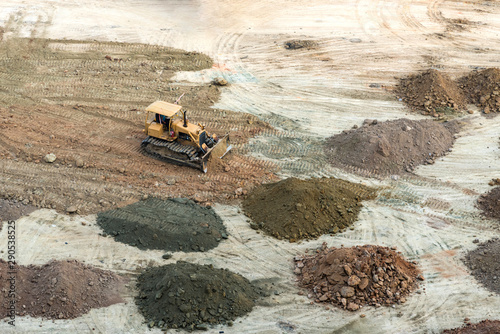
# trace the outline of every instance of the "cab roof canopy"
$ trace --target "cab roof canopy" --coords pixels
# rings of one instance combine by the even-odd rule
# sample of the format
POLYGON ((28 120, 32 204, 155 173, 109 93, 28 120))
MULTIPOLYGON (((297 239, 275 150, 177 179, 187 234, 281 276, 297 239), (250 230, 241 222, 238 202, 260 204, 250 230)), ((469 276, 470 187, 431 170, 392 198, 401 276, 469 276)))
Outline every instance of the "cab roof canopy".
POLYGON ((157 101, 147 106, 146 111, 155 113, 166 116, 167 117, 171 117, 176 114, 179 110, 181 110, 182 106, 162 101, 157 101))

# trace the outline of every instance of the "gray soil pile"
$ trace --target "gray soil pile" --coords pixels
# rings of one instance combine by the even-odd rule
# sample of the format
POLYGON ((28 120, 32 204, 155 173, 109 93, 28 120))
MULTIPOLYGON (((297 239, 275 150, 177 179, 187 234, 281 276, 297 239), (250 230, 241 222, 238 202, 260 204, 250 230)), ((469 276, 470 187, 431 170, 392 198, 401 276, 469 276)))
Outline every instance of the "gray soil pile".
POLYGON ((304 48, 309 49, 313 49, 318 47, 318 43, 316 41, 310 40, 289 40, 284 43, 284 47, 287 49, 293 49, 291 50, 304 48))
POLYGON ((406 119, 400 119, 391 121, 381 122, 366 120, 362 127, 345 131, 327 139, 324 149, 331 164, 339 168, 350 167, 363 171, 381 175, 394 174, 400 174, 413 171, 416 166, 423 164, 433 164, 435 159, 446 154, 454 144, 454 135, 458 130, 458 124, 454 122, 441 123, 430 120, 423 120, 417 121, 406 119))
POLYGON ((346 248, 327 248, 325 243, 320 252, 313 255, 295 258, 295 272, 299 277, 299 286, 310 290, 310 297, 318 303, 329 303, 354 312, 364 305, 377 306, 404 303, 408 295, 417 288, 417 279, 424 279, 414 264, 405 260, 400 253, 386 247, 369 245, 346 248))
POLYGON ((500 69, 496 68, 491 68, 483 70, 470 72, 472 73, 459 79, 459 83, 467 96, 469 102, 477 105, 487 114, 491 112, 500 112, 500 69))
POLYGON ((446 74, 436 70, 431 69, 419 74, 415 74, 405 78, 402 78, 396 88, 397 97, 402 99, 412 110, 421 110, 424 114, 436 116, 438 112, 444 112, 448 110, 457 111, 462 110, 466 108, 466 99, 458 85, 446 74))
POLYGON ((471 324, 469 323, 462 327, 453 329, 444 330, 441 334, 496 334, 500 333, 500 321, 496 320, 484 320, 476 324, 471 324))
POLYGON ((494 292, 500 295, 500 239, 494 238, 479 245, 476 249, 471 251, 466 254, 464 261, 470 270, 471 274, 484 286, 489 290, 494 292))
POLYGON ((495 187, 487 193, 480 196, 477 202, 479 208, 482 212, 484 216, 495 219, 500 220, 500 187, 495 187))
POLYGON ((247 279, 226 269, 217 269, 212 266, 198 265, 185 262, 176 263, 147 269, 139 276, 137 284, 139 295, 135 298, 139 309, 151 327, 156 326, 162 328, 206 329, 206 324, 224 324, 251 311, 258 296, 251 284, 247 279))
POLYGON ((97 223, 107 234, 113 236, 115 240, 124 243, 134 246, 140 249, 158 249, 168 251, 183 251, 187 252, 198 251, 205 251, 216 247, 222 238, 227 238, 226 230, 220 218, 212 208, 201 206, 188 199, 178 198, 163 200, 151 198, 124 207, 104 212, 98 214, 97 223))
POLYGON ((326 233, 336 233, 343 230, 355 221, 362 206, 361 201, 375 196, 373 190, 361 185, 338 179, 329 178, 302 180, 294 178, 290 178, 276 183, 266 184, 257 187, 250 192, 243 202, 244 213, 253 220, 251 227, 255 229, 261 229, 270 235, 279 239, 287 239, 291 242, 304 239, 314 239, 326 233))
POLYGON ((21 316, 41 317, 51 319, 72 319, 88 313, 91 309, 105 307, 118 303, 124 302, 120 295, 124 288, 124 279, 114 273, 94 268, 74 260, 62 261, 54 261, 41 266, 30 265, 26 266, 15 265, 12 269, 7 262, 0 260, 0 307, 2 311, 0 318, 6 317, 8 313, 8 306, 11 299, 9 295, 11 271, 16 271, 15 289, 16 301, 16 315, 21 316))
MULTIPOLYGON (((20 202, 16 200, 12 201, 4 199, 0 199, 0 221, 16 220, 21 217, 28 215, 32 212, 36 210, 37 208, 31 205, 20 202)), ((1 225, 0 228, 1 230, 1 225)))

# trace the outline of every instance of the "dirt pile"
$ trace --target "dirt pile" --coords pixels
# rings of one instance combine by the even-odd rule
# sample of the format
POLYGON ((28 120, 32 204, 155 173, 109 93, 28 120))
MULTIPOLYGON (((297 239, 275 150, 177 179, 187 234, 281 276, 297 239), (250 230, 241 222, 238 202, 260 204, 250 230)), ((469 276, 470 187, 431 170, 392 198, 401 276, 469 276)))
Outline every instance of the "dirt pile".
POLYGON ((27 201, 23 202, 4 200, 6 199, 0 199, 0 222, 10 220, 16 220, 21 217, 27 215, 36 210, 34 206, 27 204, 27 201))
POLYGON ((354 167, 354 173, 357 169, 367 172, 381 175, 396 174, 413 171, 416 166, 423 164, 433 164, 435 159, 446 154, 452 146, 454 141, 454 135, 458 130, 459 125, 455 122, 440 123, 430 120, 423 120, 417 121, 406 119, 400 119, 391 121, 381 122, 366 120, 362 127, 348 130, 327 139, 324 149, 331 164, 337 167, 354 167))
POLYGON ((143 249, 157 249, 169 251, 183 251, 187 252, 198 251, 205 251, 216 247, 222 238, 227 238, 227 233, 222 221, 212 208, 201 206, 188 199, 180 198, 165 200, 154 198, 149 199, 132 204, 125 207, 99 213, 97 219, 98 225, 109 235, 113 236, 115 240, 124 243, 143 249))
POLYGON ((495 187, 487 193, 482 195, 478 198, 477 205, 482 212, 483 215, 489 218, 493 218, 499 220, 500 220, 500 187, 495 187))
POLYGON ((455 111, 466 109, 466 99, 458 85, 446 74, 436 70, 431 69, 419 74, 415 74, 405 78, 401 78, 399 83, 396 88, 397 97, 402 99, 412 110, 421 110, 425 114, 436 116, 438 112, 455 111))
POLYGON ((354 312, 364 305, 379 306, 405 302, 408 295, 417 288, 417 279, 424 279, 414 264, 405 260, 399 253, 386 247, 369 245, 346 248, 327 248, 325 243, 320 252, 313 255, 295 258, 295 272, 299 277, 299 286, 306 288, 310 291, 310 297, 319 303, 329 303, 354 312))
POLYGON ((125 282, 123 278, 109 271, 97 269, 74 260, 60 261, 53 261, 41 266, 30 265, 26 266, 15 265, 12 269, 7 262, 0 260, 0 306, 2 310, 0 319, 8 314, 7 306, 11 299, 9 295, 11 271, 16 271, 16 315, 21 316, 28 315, 34 317, 41 317, 51 319, 72 319, 88 313, 91 309, 105 307, 114 304, 124 302, 120 296, 123 291, 125 282))
POLYGON ((289 178, 276 183, 266 184, 257 187, 250 192, 243 202, 244 213, 253 220, 251 227, 255 229, 261 229, 270 235, 280 239, 287 239, 292 242, 304 239, 314 239, 326 233, 336 233, 343 230, 355 221, 362 206, 361 201, 375 196, 373 190, 361 185, 338 179, 329 178, 302 180, 294 178, 289 178))
POLYGON ((459 83, 467 96, 469 102, 477 105, 487 114, 491 112, 500 112, 500 69, 496 68, 490 68, 479 71, 474 71, 459 79, 459 83))
POLYGON ((476 324, 471 324, 469 323, 462 327, 453 329, 444 330, 441 334, 496 334, 500 333, 500 321, 496 320, 484 320, 476 324))
POLYGON ((222 324, 230 321, 251 311, 258 296, 251 284, 247 279, 226 269, 217 269, 212 266, 199 265, 183 262, 147 269, 139 277, 137 283, 139 294, 135 299, 139 309, 148 322, 150 327, 155 326, 162 328, 206 329, 206 324, 222 324))
POLYGON ((495 238, 480 244, 476 249, 471 251, 466 254, 464 261, 470 270, 472 275, 484 286, 489 290, 494 292, 500 295, 500 239, 495 238))
POLYGON ((284 43, 284 47, 287 49, 293 49, 291 50, 304 48, 309 49, 314 49, 318 47, 318 43, 316 41, 310 40, 289 40, 284 43))

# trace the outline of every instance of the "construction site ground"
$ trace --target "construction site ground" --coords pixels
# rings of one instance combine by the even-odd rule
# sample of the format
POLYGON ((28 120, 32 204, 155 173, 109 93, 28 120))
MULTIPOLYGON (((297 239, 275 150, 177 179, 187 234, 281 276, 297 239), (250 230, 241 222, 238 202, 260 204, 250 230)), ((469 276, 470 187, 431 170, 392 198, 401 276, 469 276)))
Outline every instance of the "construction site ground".
MULTIPOLYGON (((231 326, 211 327, 206 333, 435 333, 462 325, 466 317, 473 323, 486 319, 500 320, 500 296, 484 288, 469 273, 461 259, 480 242, 499 236, 499 221, 482 217, 475 201, 492 187, 487 182, 499 177, 500 163, 499 135, 500 117, 487 117, 471 104, 451 151, 431 164, 417 167, 413 172, 379 178, 373 172, 333 168, 322 150, 325 139, 370 119, 381 121, 405 118, 416 120, 430 117, 411 111, 392 93, 399 78, 431 68, 442 70, 456 78, 480 68, 499 67, 500 3, 495 1, 391 0, 288 1, 211 0, 187 1, 162 0, 40 1, 5 0, 0 5, 0 196, 41 208, 16 219, 17 257, 19 265, 44 264, 52 260, 75 259, 131 278, 125 302, 94 310, 70 321, 18 316, 15 329, 3 320, 0 324, 1 333, 161 333, 161 329, 148 327, 134 303, 134 280, 145 267, 184 261, 228 269, 272 291, 271 295, 231 326), (397 248, 407 259, 417 261, 425 279, 419 290, 408 297, 406 303, 392 307, 366 307, 355 313, 314 304, 296 286, 293 257, 320 247, 324 241, 330 247, 371 244, 397 248), (331 176, 380 189, 377 198, 364 202, 357 221, 346 232, 294 244, 252 230, 240 206, 241 195, 256 185, 294 176, 300 178, 331 176), (211 205, 226 227, 228 237, 208 252, 176 252, 166 261, 161 250, 143 250, 105 238, 95 220, 98 212, 130 204, 148 197, 188 197, 203 205, 211 205), (144 156, 140 150, 146 105, 158 99, 172 102, 185 92, 179 104, 186 106, 190 120, 205 123, 208 129, 219 134, 230 132, 234 150, 222 161, 215 163, 206 175, 195 169, 167 164, 144 156), (284 48, 289 40, 311 40, 310 48, 284 48), (229 83, 221 87, 210 83, 220 76, 229 83), (51 164, 43 160, 49 152, 58 158, 51 164)), ((6 222, 0 231, 0 250, 8 249, 6 222)), ((31 211, 31 207, 16 213, 15 205, 1 203, 12 217, 31 211)))

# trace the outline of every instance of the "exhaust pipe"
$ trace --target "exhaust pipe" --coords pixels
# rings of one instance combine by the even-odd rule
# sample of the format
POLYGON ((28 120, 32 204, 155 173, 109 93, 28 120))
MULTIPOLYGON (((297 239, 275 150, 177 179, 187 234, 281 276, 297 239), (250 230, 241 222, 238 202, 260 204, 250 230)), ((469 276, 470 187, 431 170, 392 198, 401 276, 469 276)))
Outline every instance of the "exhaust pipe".
POLYGON ((184 117, 183 116, 184 122, 183 127, 187 127, 187 119, 186 115, 187 111, 184 111, 183 115, 184 117))

